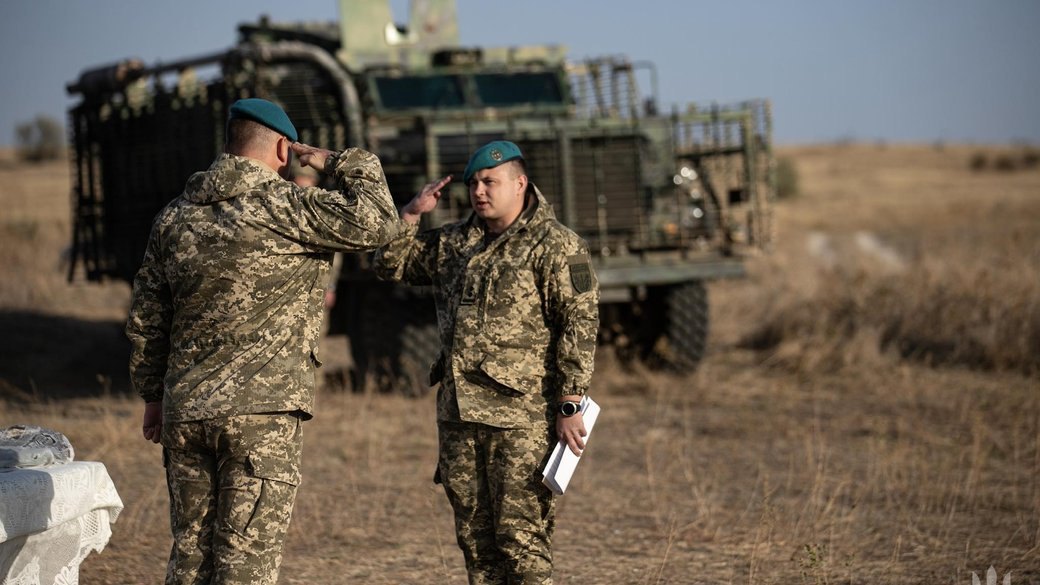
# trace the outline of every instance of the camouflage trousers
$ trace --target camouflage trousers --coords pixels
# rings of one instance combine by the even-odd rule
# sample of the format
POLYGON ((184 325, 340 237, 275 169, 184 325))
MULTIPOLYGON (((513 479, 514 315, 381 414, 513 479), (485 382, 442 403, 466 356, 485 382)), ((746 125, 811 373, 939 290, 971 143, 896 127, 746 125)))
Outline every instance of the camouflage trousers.
POLYGON ((277 581, 283 541, 289 525, 300 475, 302 436, 301 421, 295 413, 273 413, 236 416, 163 425, 162 440, 170 501, 171 526, 174 539, 166 576, 166 585, 273 584, 277 581))
POLYGON ((552 581, 551 535, 554 527, 554 500, 552 494, 541 482, 541 470, 549 451, 550 437, 548 428, 524 429, 501 429, 475 423, 450 423, 441 421, 439 425, 439 450, 438 475, 454 512, 457 541, 463 552, 471 585, 549 585, 552 581))

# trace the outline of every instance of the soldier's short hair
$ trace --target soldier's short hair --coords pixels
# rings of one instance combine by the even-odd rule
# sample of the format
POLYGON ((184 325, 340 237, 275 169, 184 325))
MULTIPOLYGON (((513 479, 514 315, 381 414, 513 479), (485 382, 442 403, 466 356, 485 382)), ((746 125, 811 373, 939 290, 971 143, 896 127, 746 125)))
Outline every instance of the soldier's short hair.
POLYGON ((509 165, 509 168, 513 170, 514 177, 518 177, 521 175, 527 175, 526 162, 522 159, 518 158, 507 162, 506 165, 509 165))
POLYGON ((261 124, 247 119, 234 119, 229 121, 227 126, 226 151, 233 153, 240 153, 250 149, 260 149, 268 147, 276 141, 281 135, 261 124))

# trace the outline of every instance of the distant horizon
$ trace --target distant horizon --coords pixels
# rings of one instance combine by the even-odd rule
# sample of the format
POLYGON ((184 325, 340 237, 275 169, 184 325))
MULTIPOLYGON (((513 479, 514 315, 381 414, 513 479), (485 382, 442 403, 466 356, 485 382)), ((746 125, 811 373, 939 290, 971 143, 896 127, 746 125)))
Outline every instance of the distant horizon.
MULTIPOLYGON (((458 0, 460 43, 464 47, 563 44, 572 60, 613 54, 653 63, 657 69, 661 112, 686 102, 723 104, 764 97, 773 102, 775 142, 780 145, 821 144, 849 141, 890 143, 1007 145, 1040 143, 1040 68, 1035 66, 1040 40, 1034 29, 1040 21, 1040 1, 1012 0, 987 5, 976 0, 878 0, 868 5, 811 0, 773 5, 741 0, 725 3, 690 2, 674 5, 666 0, 643 0, 635 12, 626 1, 603 0, 590 9, 587 4, 529 0, 523 10, 511 11, 475 0, 458 0)), ((13 57, 0 62, 0 75, 10 81, 0 88, 0 146, 15 146, 15 126, 45 114, 64 124, 71 100, 64 90, 82 71, 133 56, 150 65, 224 50, 234 45, 238 23, 256 21, 263 13, 280 22, 337 20, 339 4, 332 0, 304 0, 291 6, 274 0, 232 1, 214 4, 196 0, 159 4, 101 0, 84 3, 41 0, 3 3, 0 21, 0 50, 13 57)), ((406 21, 408 0, 390 0, 395 22, 406 21)))
MULTIPOLYGON (((781 150, 807 148, 848 148, 863 147, 886 148, 907 148, 950 149, 966 148, 989 149, 1007 151, 1023 150, 1030 151, 1040 149, 1040 141, 1030 142, 1013 141, 999 142, 946 141, 938 140, 931 141, 923 140, 892 141, 863 139, 855 140, 834 139, 811 142, 786 142, 774 141, 773 146, 775 150, 781 150)), ((0 144, 0 162, 6 159, 18 159, 17 153, 18 145, 11 144, 7 145, 0 144)), ((68 157, 70 151, 66 151, 60 158, 41 161, 24 161, 24 164, 33 164, 51 162, 68 157)))

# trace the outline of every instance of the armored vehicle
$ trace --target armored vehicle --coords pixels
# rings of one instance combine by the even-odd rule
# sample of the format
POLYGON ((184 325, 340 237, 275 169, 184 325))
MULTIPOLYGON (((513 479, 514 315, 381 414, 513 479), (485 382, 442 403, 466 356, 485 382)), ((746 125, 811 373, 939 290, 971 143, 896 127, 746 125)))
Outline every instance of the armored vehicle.
MULTIPOLYGON (((148 66, 135 58, 86 71, 66 89, 81 98, 70 110, 74 206, 73 263, 68 277, 132 279, 142 257, 153 216, 178 193, 191 173, 206 168, 222 149, 228 106, 242 97, 264 97, 282 105, 298 128, 302 142, 334 149, 358 145, 379 155, 397 205, 404 205, 425 182, 446 174, 460 175, 471 152, 488 141, 505 138, 516 142, 525 153, 530 177, 549 198, 559 219, 589 242, 601 288, 601 343, 612 345, 623 359, 644 359, 682 372, 694 368, 704 355, 708 324, 707 280, 741 276, 745 255, 768 244, 774 181, 770 105, 764 99, 725 106, 658 108, 653 65, 616 57, 569 61, 562 46, 464 47, 459 44, 454 0, 413 1, 408 27, 394 25, 387 0, 341 0, 340 22, 283 24, 265 19, 239 26, 237 43, 227 51, 148 66), (650 81, 652 91, 640 94, 639 81, 650 81)), ((378 281, 369 269, 369 257, 349 254, 344 260, 329 332, 349 335, 355 367, 352 379, 412 391, 424 385, 426 370, 439 349, 429 292, 378 281)), ((466 186, 456 181, 436 213, 423 219, 431 227, 469 214, 466 186)))

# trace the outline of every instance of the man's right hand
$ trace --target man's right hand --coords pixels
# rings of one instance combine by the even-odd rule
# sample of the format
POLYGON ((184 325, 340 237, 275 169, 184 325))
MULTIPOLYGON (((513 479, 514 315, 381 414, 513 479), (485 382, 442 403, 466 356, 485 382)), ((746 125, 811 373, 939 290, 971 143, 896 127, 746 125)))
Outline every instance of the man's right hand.
POLYGON ((327 158, 336 152, 311 146, 299 142, 295 142, 291 144, 292 151, 298 156, 300 164, 305 166, 309 166, 319 171, 323 171, 325 164, 327 158))
POLYGON ((144 438, 154 443, 159 443, 162 429, 162 401, 156 402, 149 402, 145 404, 142 429, 144 438))
POLYGON ((422 214, 432 211, 436 206, 442 195, 442 190, 453 178, 449 175, 437 180, 426 184, 419 193, 407 204, 401 210, 401 219, 410 224, 417 224, 422 214))

